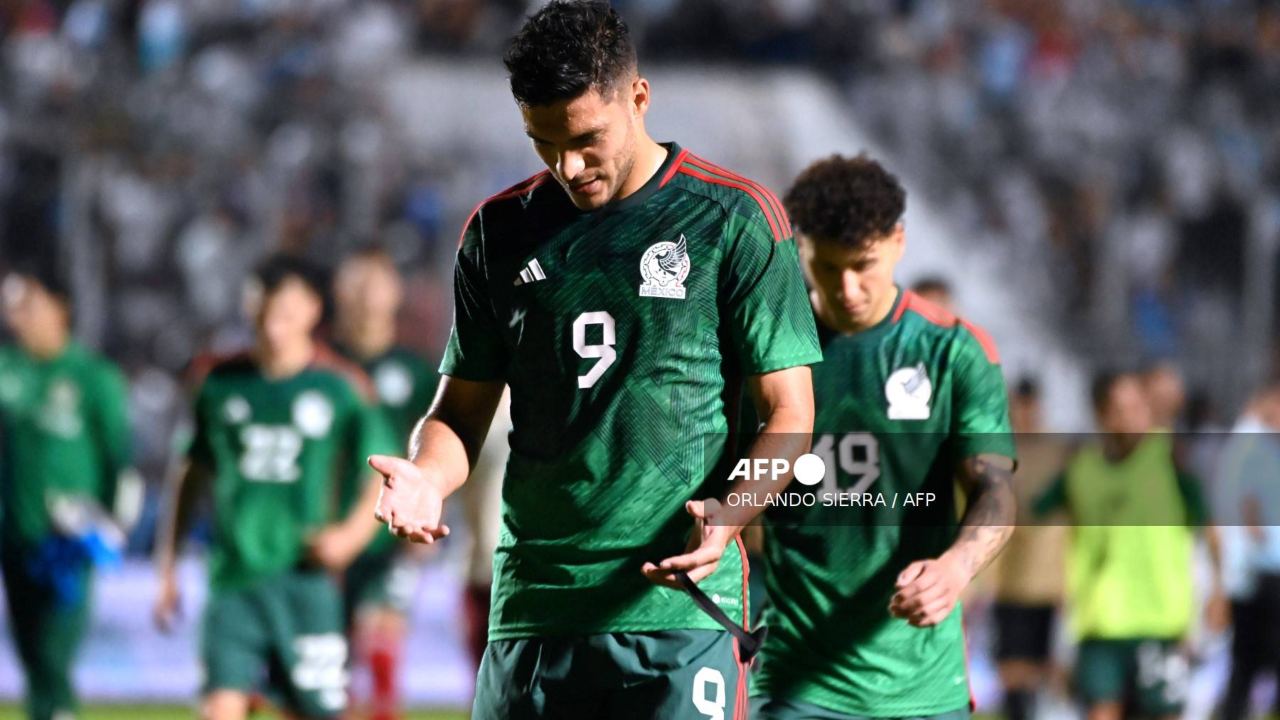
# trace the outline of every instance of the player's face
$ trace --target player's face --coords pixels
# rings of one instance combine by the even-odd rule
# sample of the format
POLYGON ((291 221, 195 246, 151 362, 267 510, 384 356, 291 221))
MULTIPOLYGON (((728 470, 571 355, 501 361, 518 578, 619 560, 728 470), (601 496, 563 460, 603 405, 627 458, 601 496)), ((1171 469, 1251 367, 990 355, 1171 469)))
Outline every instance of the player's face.
POLYGON ((848 332, 864 329, 878 322, 892 305, 895 298, 894 271, 905 249, 903 226, 899 224, 892 232, 857 248, 850 248, 836 242, 799 234, 801 262, 806 275, 829 319, 836 323, 836 330, 848 332))
POLYGON ((1099 417, 1099 422, 1102 430, 1108 433, 1137 435, 1146 433, 1151 429, 1152 421, 1151 410, 1148 399, 1140 380, 1133 376, 1124 376, 1115 381, 1108 395, 1108 400, 1099 417))
POLYGON ((583 210, 592 210, 604 206, 624 189, 635 165, 639 133, 649 100, 648 82, 641 77, 604 95, 593 89, 573 99, 543 106, 521 106, 526 131, 538 155, 565 189, 575 206, 583 210))
POLYGON ((344 323, 356 325, 372 322, 386 322, 394 319, 402 300, 402 285, 398 272, 386 262, 376 259, 360 257, 346 261, 339 270, 334 285, 335 300, 338 313, 344 323))
POLYGON ((1011 426, 1015 433, 1030 433, 1037 432, 1041 425, 1041 411, 1039 398, 1035 396, 1024 396, 1015 394, 1010 398, 1009 409, 1011 426))
POLYGON ((307 284, 298 279, 287 278, 270 294, 262 295, 255 314, 257 330, 260 340, 273 351, 294 347, 309 341, 312 333, 319 321, 323 310, 322 302, 307 284))
POLYGON ((6 277, 0 287, 6 323, 22 345, 29 347, 39 343, 37 339, 46 329, 60 326, 66 322, 66 317, 59 302, 38 284, 22 276, 14 274, 6 277))

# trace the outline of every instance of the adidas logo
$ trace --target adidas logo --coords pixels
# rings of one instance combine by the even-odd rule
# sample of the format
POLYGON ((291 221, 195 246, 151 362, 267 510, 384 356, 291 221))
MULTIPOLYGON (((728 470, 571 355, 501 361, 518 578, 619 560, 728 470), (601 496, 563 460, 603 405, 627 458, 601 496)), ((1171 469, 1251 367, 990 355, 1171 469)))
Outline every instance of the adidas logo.
POLYGON ((515 280, 513 286, 519 286, 523 284, 546 279, 546 275, 536 257, 528 263, 515 280))

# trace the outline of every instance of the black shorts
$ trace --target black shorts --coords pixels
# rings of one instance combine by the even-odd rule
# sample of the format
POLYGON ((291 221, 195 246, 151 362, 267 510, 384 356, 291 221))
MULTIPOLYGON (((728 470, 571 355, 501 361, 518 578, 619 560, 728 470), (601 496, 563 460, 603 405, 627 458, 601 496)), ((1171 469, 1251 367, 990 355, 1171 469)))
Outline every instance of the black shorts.
POLYGON ((1056 607, 1049 605, 1028 605, 1005 603, 997 603, 993 606, 996 629, 996 645, 995 656, 997 661, 1020 660, 1042 663, 1049 659, 1056 611, 1056 607))

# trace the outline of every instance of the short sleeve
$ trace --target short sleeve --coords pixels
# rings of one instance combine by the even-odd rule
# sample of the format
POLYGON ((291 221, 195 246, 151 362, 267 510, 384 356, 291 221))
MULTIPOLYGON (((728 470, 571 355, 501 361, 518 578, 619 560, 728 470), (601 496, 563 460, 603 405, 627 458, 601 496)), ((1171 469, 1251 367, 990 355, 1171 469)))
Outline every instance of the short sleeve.
POLYGON ((500 325, 494 312, 488 287, 482 251, 481 211, 475 214, 464 231, 462 243, 457 254, 454 276, 454 321, 440 368, 440 374, 472 381, 504 380, 507 371, 508 357, 500 325))
POLYGON ((994 347, 984 331, 963 323, 957 330, 958 336, 953 346, 951 358, 953 390, 953 404, 951 433, 957 444, 957 460, 982 454, 994 454, 1016 459, 1016 452, 1008 414, 1007 389, 994 347))
POLYGON ((747 374, 758 375, 792 367, 820 362, 822 358, 812 309, 801 273, 794 239, 790 237, 776 241, 759 207, 747 204, 747 209, 731 213, 726 224, 726 254, 722 268, 720 293, 725 322, 742 368, 747 374))

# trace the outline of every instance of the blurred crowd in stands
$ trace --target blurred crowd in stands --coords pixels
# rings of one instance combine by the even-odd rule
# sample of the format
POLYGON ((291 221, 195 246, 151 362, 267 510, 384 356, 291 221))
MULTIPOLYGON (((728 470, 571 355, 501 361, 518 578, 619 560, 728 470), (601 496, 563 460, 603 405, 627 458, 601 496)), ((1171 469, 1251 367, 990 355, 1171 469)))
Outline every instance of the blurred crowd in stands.
MULTIPOLYGON (((1006 272, 990 282, 1007 284, 1089 355, 1177 359, 1196 385, 1208 381, 1240 392, 1270 369, 1269 356, 1226 354, 1221 347, 1270 349, 1280 214, 1280 16, 1274 2, 1223 0, 616 0, 651 62, 718 62, 807 65, 817 68, 847 95, 849 111, 973 247, 1007 256, 1006 272)), ((323 258, 373 238, 385 243, 410 275, 409 342, 435 342, 449 322, 448 270, 461 211, 447 186, 461 159, 407 154, 369 77, 420 59, 460 53, 496 63, 502 44, 536 0, 3 0, 0 4, 0 249, 5 255, 56 246, 71 251, 81 333, 124 365, 132 376, 140 458, 149 477, 159 477, 181 401, 179 373, 196 350, 234 343, 243 333, 238 299, 244 271, 266 251, 281 247, 323 258)))

